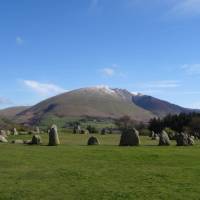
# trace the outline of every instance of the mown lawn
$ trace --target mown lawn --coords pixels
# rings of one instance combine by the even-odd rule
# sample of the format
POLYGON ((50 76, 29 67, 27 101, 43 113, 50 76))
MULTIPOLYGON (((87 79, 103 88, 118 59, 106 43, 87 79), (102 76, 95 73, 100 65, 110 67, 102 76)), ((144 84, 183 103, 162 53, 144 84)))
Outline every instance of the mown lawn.
MULTIPOLYGON (((31 146, 12 144, 0 144, 0 200, 6 200, 10 199, 17 200, 67 200, 111 200, 148 199, 153 200, 160 199, 173 200, 178 199, 182 200, 187 199, 192 199, 196 200, 200 199, 200 143, 193 147, 177 147, 173 145, 169 147, 158 147, 156 142, 144 137, 142 139, 142 145, 139 147, 118 147, 119 135, 98 136, 101 142, 101 146, 86 146, 88 135, 83 135, 61 134, 62 145, 55 147, 51 147, 45 146, 47 139, 47 135, 43 136, 44 146, 31 146)), ((24 136, 30 138, 31 136, 24 136)))

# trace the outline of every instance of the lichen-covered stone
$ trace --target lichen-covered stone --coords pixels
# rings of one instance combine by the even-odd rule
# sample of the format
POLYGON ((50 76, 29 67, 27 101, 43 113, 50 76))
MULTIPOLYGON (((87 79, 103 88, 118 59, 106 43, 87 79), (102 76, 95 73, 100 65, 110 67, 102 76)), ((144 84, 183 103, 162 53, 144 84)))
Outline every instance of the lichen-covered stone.
POLYGON ((118 145, 123 146, 136 146, 140 145, 140 142, 139 133, 136 129, 132 128, 133 129, 127 129, 122 131, 121 139, 120 140, 120 144, 118 145))
POLYGON ((162 131, 161 135, 160 133, 159 142, 159 146, 169 146, 170 144, 170 140, 168 134, 164 131, 162 131))
POLYGON ((40 128, 39 127, 35 127, 35 130, 36 134, 40 134, 40 128))
POLYGON ((93 136, 91 137, 90 137, 87 144, 90 145, 99 145, 100 144, 97 138, 93 136))
POLYGON ((7 134, 5 130, 0 130, 0 135, 6 138, 7 136, 7 134))
POLYGON ((176 135, 176 138, 177 146, 190 146, 195 144, 194 139, 190 136, 188 134, 182 133, 180 133, 176 135))
POLYGON ((13 135, 16 136, 18 135, 18 132, 16 128, 14 128, 13 131, 13 135))
POLYGON ((32 145, 38 145, 42 143, 41 137, 38 135, 33 135, 31 142, 32 145))
POLYGON ((60 144, 59 138, 58 134, 57 127, 56 125, 52 125, 52 126, 49 132, 49 144, 47 145, 51 146, 55 146, 60 144))
POLYGON ((4 136, 0 135, 0 143, 8 143, 8 141, 4 136))
POLYGON ((10 143, 17 144, 24 144, 24 141, 20 139, 15 139, 17 140, 14 140, 10 143))

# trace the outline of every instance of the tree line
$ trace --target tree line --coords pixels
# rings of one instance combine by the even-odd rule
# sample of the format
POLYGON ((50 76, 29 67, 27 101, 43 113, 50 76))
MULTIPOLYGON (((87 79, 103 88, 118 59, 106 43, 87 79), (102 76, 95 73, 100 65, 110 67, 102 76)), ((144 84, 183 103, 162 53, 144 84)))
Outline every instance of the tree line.
POLYGON ((186 132, 190 134, 199 133, 200 133, 200 113, 190 113, 188 114, 184 113, 180 113, 182 114, 172 115, 170 114, 163 118, 154 118, 150 120, 148 128, 156 133, 160 133, 163 129, 168 128, 172 129, 174 131, 179 133, 182 132, 186 132))

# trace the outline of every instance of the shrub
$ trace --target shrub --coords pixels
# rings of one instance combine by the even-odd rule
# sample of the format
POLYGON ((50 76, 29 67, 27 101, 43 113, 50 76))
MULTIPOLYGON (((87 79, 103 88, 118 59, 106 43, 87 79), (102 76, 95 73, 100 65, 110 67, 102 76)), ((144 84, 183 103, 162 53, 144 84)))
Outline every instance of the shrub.
POLYGON ((149 129, 145 128, 144 128, 140 130, 140 135, 143 136, 151 136, 151 131, 149 129))
POLYGON ((98 129, 96 127, 89 125, 88 124, 87 129, 89 132, 90 133, 94 134, 92 133, 98 133, 98 129))

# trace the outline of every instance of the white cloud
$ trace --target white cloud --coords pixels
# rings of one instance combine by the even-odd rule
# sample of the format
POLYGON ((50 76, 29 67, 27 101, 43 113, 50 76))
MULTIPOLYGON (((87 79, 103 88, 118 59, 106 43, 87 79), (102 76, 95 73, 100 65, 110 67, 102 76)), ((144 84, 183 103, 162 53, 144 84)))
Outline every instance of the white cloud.
POLYGON ((17 36, 16 39, 16 43, 17 45, 21 45, 24 44, 24 40, 19 36, 17 36))
POLYGON ((171 10, 171 13, 178 15, 199 15, 200 13, 200 0, 175 0, 175 3, 171 10))
POLYGON ((38 94, 44 96, 51 96, 66 92, 68 91, 56 85, 47 83, 41 83, 37 81, 31 80, 24 80, 23 82, 26 87, 27 87, 38 94))
POLYGON ((113 68, 105 68, 100 71, 104 74, 102 75, 106 76, 111 77, 115 75, 115 69, 113 68))
POLYGON ((200 64, 183 64, 185 65, 181 66, 181 70, 182 68, 187 74, 191 75, 196 74, 200 74, 200 64))

